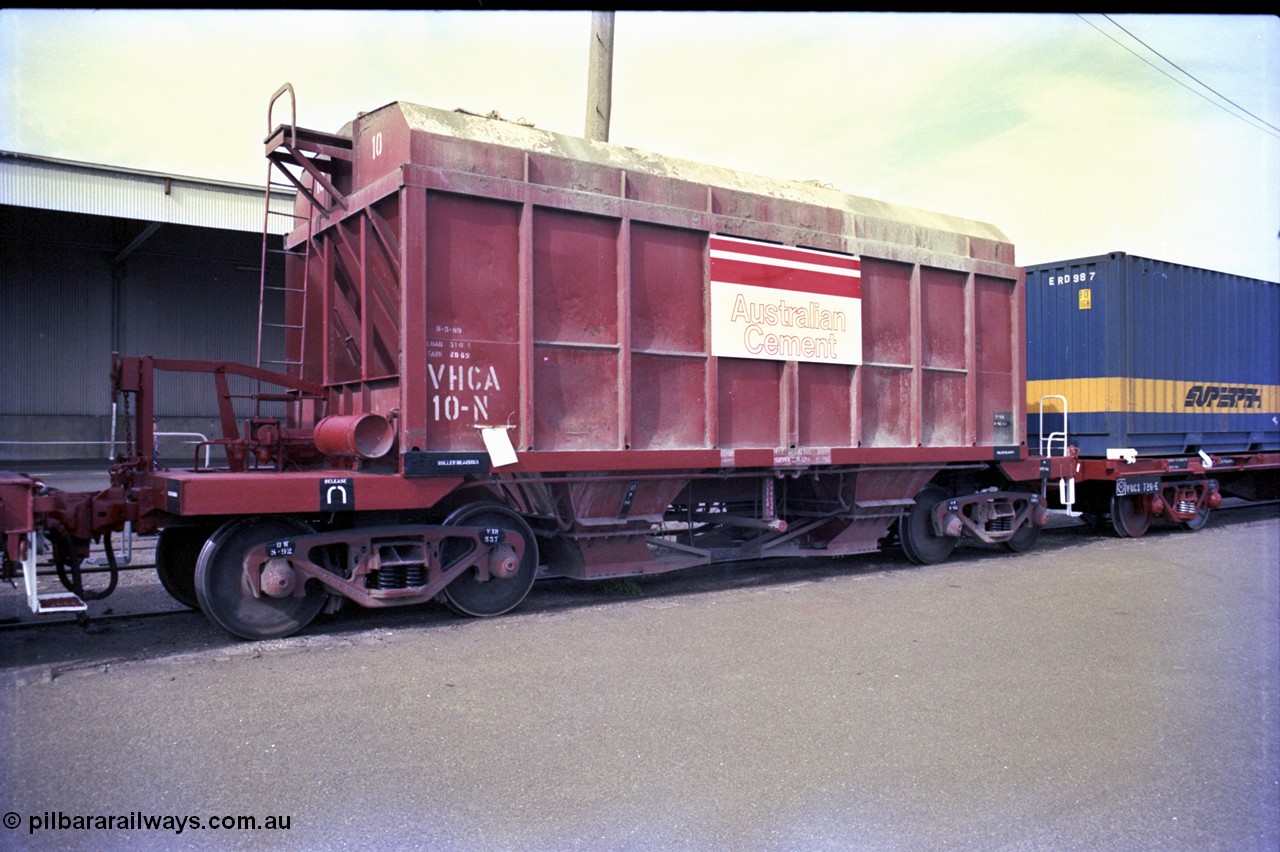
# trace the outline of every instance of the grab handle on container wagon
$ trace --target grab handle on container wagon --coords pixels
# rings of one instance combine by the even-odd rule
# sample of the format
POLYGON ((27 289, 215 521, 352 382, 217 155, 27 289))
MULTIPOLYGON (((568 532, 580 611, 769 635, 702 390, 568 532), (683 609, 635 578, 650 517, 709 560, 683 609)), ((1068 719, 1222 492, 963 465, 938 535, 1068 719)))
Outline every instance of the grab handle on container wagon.
POLYGON ((1068 433, 1068 399, 1062 395, 1046 395, 1041 397, 1039 405, 1040 456, 1051 456, 1054 443, 1060 440, 1062 445, 1062 456, 1067 455, 1068 433), (1053 432, 1046 436, 1044 429, 1045 404, 1047 400, 1061 400, 1062 406, 1063 423, 1061 432, 1053 432))

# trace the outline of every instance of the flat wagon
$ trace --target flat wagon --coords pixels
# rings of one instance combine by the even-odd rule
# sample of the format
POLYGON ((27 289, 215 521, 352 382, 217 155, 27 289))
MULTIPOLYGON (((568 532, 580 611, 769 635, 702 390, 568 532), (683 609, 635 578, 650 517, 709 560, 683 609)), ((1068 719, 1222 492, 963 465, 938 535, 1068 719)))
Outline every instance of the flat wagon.
POLYGON ((1105 518, 1121 536, 1141 536, 1158 517, 1198 530, 1224 494, 1251 499, 1279 497, 1276 472, 1280 457, 1280 284, 1121 252, 1028 266, 1026 270, 1028 345, 1028 430, 1032 446, 1045 456, 1069 446, 1078 454, 1078 505, 1093 518, 1105 518))
MULTIPOLYGON (((372 608, 440 600, 463 615, 494 616, 517 606, 538 576, 619 577, 766 556, 867 553, 890 534, 917 563, 939 562, 963 536, 1020 549, 1031 546, 1045 518, 1039 464, 1026 449, 1023 273, 1007 238, 990 225, 852 196, 814 184, 767 179, 464 113, 396 103, 362 114, 336 134, 268 120, 267 157, 299 189, 294 228, 286 239, 285 363, 249 365, 116 356, 112 384, 130 411, 132 447, 112 469, 112 487, 98 494, 44 494, 24 476, 0 478, 8 560, 30 565, 36 529, 59 541, 60 560, 74 565, 94 539, 130 523, 141 533, 158 532, 157 567, 167 589, 235 635, 252 639, 288 635, 342 597, 372 608), (154 456, 151 415, 159 372, 207 372, 223 419, 219 466, 162 467, 154 456), (252 381, 257 415, 240 422, 233 411, 234 379, 252 381)), ((269 116, 294 95, 287 85, 274 95, 269 116)))

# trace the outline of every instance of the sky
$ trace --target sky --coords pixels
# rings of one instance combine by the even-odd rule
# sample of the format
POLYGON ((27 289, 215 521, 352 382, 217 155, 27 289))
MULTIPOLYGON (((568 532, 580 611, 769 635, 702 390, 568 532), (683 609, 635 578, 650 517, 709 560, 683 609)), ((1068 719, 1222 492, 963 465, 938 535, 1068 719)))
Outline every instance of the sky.
MULTIPOLYGON (((1019 264, 1031 265, 1119 251, 1275 281, 1280 280, 1280 18, 1269 16, 1047 14, 689 13, 616 13, 610 142, 776 178, 821 181, 848 193, 989 222, 1014 240, 1019 264)), ((299 126, 334 132, 362 112, 397 100, 527 120, 544 130, 584 134, 591 12, 393 12, 2 9, 0 13, 0 150, 255 185, 266 181, 267 102, 282 82, 295 86, 299 126)))

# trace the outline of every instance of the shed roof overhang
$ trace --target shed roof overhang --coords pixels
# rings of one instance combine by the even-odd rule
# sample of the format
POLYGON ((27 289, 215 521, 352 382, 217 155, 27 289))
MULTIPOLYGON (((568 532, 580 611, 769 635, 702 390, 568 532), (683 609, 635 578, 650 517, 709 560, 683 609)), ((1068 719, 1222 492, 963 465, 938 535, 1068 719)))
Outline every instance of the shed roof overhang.
POLYGON ((106 216, 143 221, 156 225, 175 224, 239 231, 262 233, 265 225, 269 234, 281 235, 294 228, 293 207, 295 191, 273 187, 271 191, 271 216, 264 216, 265 188, 233 183, 0 151, 0 204, 64 212, 106 216))

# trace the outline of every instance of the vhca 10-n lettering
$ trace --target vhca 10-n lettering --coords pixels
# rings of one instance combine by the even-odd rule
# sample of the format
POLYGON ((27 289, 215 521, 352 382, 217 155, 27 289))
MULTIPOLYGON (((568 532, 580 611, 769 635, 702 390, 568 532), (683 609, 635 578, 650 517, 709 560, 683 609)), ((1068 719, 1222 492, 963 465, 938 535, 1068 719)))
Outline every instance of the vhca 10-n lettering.
POLYGON ((1250 408, 1261 407, 1262 401, 1260 389, 1255 387, 1241 387, 1206 385, 1195 385, 1188 390, 1184 403, 1185 408, 1204 408, 1208 407, 1225 408, 1250 408))

